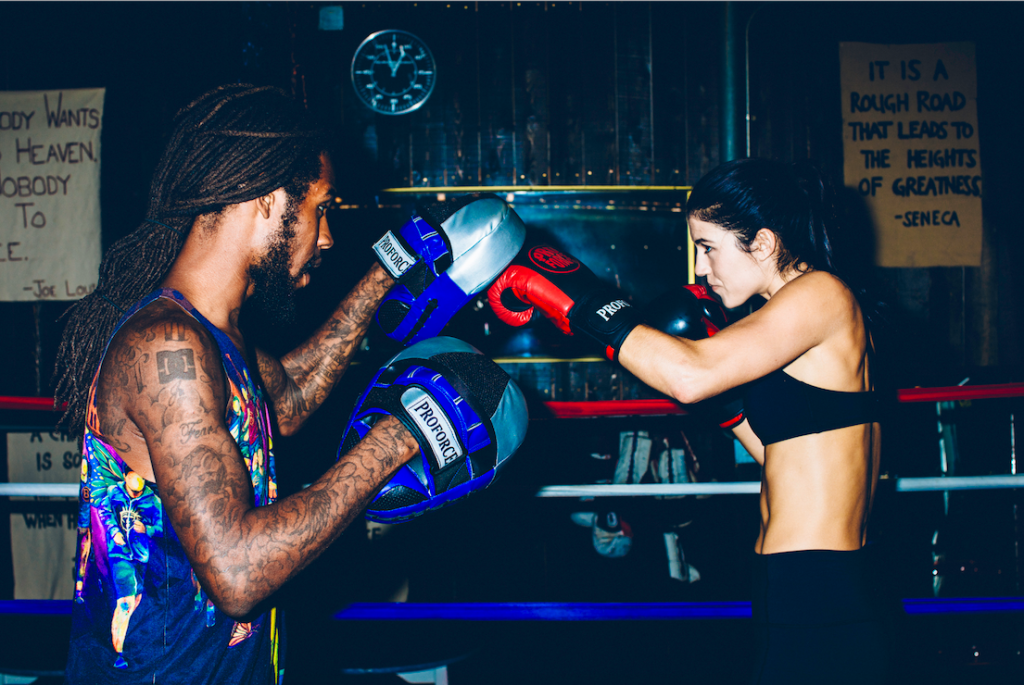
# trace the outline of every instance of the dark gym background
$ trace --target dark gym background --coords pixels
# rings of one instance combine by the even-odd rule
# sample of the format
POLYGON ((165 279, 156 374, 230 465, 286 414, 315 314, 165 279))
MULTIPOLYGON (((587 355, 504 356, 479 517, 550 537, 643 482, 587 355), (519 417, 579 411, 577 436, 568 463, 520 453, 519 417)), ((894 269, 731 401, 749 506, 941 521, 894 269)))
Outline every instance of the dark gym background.
MULTIPOLYGON (((587 186, 690 186, 719 162, 746 155, 816 160, 839 181, 843 177, 838 42, 915 43, 974 41, 977 49, 978 110, 984 181, 982 266, 880 270, 860 261, 862 275, 891 306, 887 351, 892 388, 1021 381, 1023 245, 1017 208, 1022 142, 1018 131, 1021 3, 371 2, 314 3, 0 2, 0 88, 11 91, 105 87, 101 202, 104 246, 133 229, 143 213, 149 180, 175 110, 212 86, 228 82, 272 83, 292 92, 339 134, 335 163, 342 200, 329 217, 336 242, 302 301, 302 321, 294 330, 264 332, 263 344, 283 350, 313 328, 370 264, 369 242, 407 217, 417 196, 384 192, 387 188, 513 186, 533 189, 514 200, 530 227, 546 231, 642 303, 685 277, 684 191, 587 191, 587 186), (439 65, 437 88, 424 108, 400 117, 377 116, 357 101, 348 75, 352 54, 368 34, 387 28, 408 30, 428 43, 439 65), (343 8, 343 30, 318 30, 319 12, 326 5, 343 8), (551 185, 581 186, 556 212, 542 189, 551 185)), ((616 451, 619 430, 685 431, 702 461, 702 479, 756 480, 758 471, 734 465, 731 442, 690 417, 554 421, 537 410, 527 443, 499 487, 370 540, 361 521, 282 594, 290 613, 289 669, 316 683, 368 654, 472 652, 449 670, 452 683, 743 682, 749 655, 747 627, 739 621, 459 623, 329 622, 325 617, 348 602, 384 601, 408 578, 410 602, 651 602, 747 600, 747 555, 756 532, 756 498, 742 496, 616 502, 637 533, 632 552, 621 560, 600 558, 569 514, 589 504, 531 497, 540 485, 580 483, 611 477, 590 453, 616 451), (688 586, 668 578, 661 530, 688 520, 680 535, 703 579, 688 586)), ((947 575, 943 596, 1021 596, 1015 491, 957 493, 944 517, 941 493, 898 495, 882 487, 872 530, 892 598, 933 596, 933 570, 947 575), (932 565, 932 534, 942 529, 947 567, 932 565)), ((1020 615, 904 618, 894 628, 897 682, 1021 682, 1024 627, 1020 615)), ((0 303, 0 395, 46 396, 66 303, 0 303)), ((315 478, 331 462, 356 392, 394 347, 373 332, 354 369, 300 437, 276 442, 284 494, 315 478)), ((508 365, 536 406, 551 399, 615 399, 655 395, 601 362, 508 365)), ((956 406, 960 447, 959 476, 1009 472, 1010 414, 1022 408, 1018 400, 985 400, 956 406)), ((890 477, 939 475, 935 405, 894 406, 886 436, 883 468, 890 477)), ((469 307, 448 331, 503 359, 529 353, 573 359, 590 351, 539 326, 524 337, 499 328, 487 308, 469 307)), ((858 258, 870 255, 871 228, 860 221, 856 197, 847 197, 845 246, 858 258)), ((0 636, 9 651, 31 648, 33 627, 4 624, 0 636)), ((0 598, 13 595, 6 525, 0 526, 0 598)))

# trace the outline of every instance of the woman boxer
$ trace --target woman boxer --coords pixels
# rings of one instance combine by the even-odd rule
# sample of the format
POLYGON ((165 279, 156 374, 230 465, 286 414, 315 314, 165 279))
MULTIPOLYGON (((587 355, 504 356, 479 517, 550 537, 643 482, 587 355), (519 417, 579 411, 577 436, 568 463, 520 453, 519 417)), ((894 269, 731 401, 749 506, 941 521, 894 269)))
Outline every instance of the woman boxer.
POLYGON ((603 343, 609 356, 651 386, 689 405, 745 384, 745 419, 732 431, 762 466, 761 529, 755 545, 753 610, 757 631, 754 682, 879 682, 884 678, 885 660, 880 621, 870 592, 864 546, 879 464, 880 430, 873 372, 873 343, 855 292, 836 274, 830 239, 832 200, 827 182, 810 166, 747 158, 722 165, 697 182, 687 204, 690 234, 698 250, 695 269, 728 308, 738 307, 755 295, 767 300, 761 308, 712 336, 699 340, 680 339, 646 326, 619 293, 609 292, 587 269, 548 268, 542 254, 527 266, 514 263, 491 289, 490 300, 501 319, 521 325, 529 302, 567 331, 582 331, 603 343))

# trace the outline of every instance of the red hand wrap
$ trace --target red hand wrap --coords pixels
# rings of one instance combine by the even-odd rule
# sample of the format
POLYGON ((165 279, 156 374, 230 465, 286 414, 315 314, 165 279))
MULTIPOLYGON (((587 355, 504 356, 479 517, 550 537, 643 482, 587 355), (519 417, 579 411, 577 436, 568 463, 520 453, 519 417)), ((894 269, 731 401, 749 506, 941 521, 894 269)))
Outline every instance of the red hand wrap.
POLYGON ((719 423, 719 426, 724 429, 731 429, 740 424, 745 418, 744 413, 741 406, 737 415, 723 422, 719 423))

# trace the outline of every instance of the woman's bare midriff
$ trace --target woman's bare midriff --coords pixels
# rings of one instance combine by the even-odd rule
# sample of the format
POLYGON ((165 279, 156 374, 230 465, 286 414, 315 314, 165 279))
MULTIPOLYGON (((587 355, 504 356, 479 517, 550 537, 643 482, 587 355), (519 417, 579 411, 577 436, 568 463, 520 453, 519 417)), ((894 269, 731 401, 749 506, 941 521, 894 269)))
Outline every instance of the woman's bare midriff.
POLYGON ((880 429, 878 423, 858 425, 792 439, 766 446, 760 499, 761 529, 755 548, 756 552, 764 554, 803 550, 856 550, 863 546, 866 536, 866 525, 877 481, 880 429))

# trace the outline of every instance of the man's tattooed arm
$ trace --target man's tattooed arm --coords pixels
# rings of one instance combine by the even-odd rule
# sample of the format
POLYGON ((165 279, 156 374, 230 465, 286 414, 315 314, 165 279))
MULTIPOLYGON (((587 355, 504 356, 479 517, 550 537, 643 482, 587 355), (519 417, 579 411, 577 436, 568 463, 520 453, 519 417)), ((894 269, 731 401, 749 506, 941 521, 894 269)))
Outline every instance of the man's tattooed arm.
POLYGON ((122 389, 128 417, 143 434, 161 498, 198 579, 216 605, 233 618, 242 618, 318 556, 365 507, 384 482, 417 451, 417 446, 409 431, 391 416, 380 421, 361 442, 305 490, 265 507, 254 507, 251 480, 243 459, 223 420, 227 394, 217 346, 203 326, 182 312, 174 318, 180 335, 168 340, 159 324, 145 326, 138 322, 119 343, 135 347, 132 357, 138 359, 140 384, 129 383, 122 389))
POLYGON ((130 415, 129 409, 142 398, 150 398, 150 404, 159 400, 153 392, 177 377, 191 379, 217 377, 224 383, 218 352, 211 357, 197 358, 194 350, 181 344, 198 338, 188 329, 197 323, 173 303, 158 300, 136 314, 113 337, 100 372, 95 397, 100 436, 114 448, 132 469, 148 480, 154 479, 144 436, 130 415), (144 374, 145 364, 154 364, 157 374, 155 386, 144 374), (168 348, 158 350, 154 358, 153 345, 162 343, 168 348))
POLYGON ((295 433, 309 416, 321 405, 347 368, 353 354, 363 338, 378 305, 394 282, 379 265, 375 264, 340 304, 328 321, 304 344, 277 360, 261 350, 257 350, 259 371, 274 407, 281 434, 288 435, 295 433))

